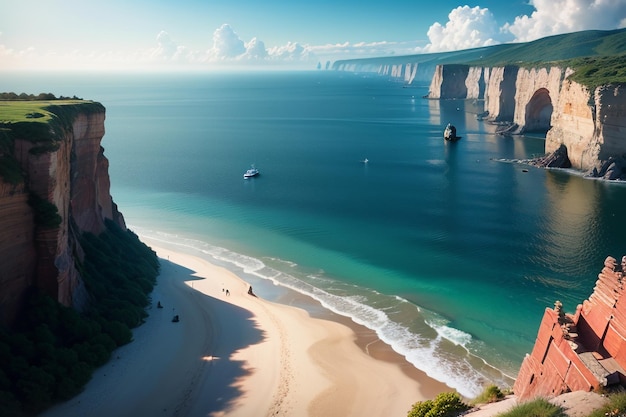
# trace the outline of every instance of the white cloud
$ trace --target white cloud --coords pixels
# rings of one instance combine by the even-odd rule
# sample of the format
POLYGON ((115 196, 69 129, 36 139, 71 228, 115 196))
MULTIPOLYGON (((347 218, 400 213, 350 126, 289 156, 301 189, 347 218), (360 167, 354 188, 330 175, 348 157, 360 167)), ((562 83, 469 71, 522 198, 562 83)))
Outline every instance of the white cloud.
POLYGON ((248 63, 252 62, 263 65, 289 63, 302 62, 308 62, 314 58, 308 46, 304 46, 298 43, 289 42, 285 45, 277 46, 270 48, 266 48, 265 43, 255 37, 246 43, 241 39, 229 24, 224 24, 214 32, 213 39, 213 47, 208 50, 207 55, 208 62, 214 63, 219 62, 231 65, 239 63, 248 63))
POLYGON ((626 27, 626 1, 622 0, 529 0, 529 4, 536 9, 531 15, 517 16, 513 23, 507 23, 499 29, 492 13, 486 8, 464 6, 455 8, 449 13, 447 22, 443 25, 438 22, 431 25, 427 33, 430 43, 423 48, 416 48, 414 52, 438 52, 458 50, 493 45, 504 42, 526 42, 553 35, 593 29, 607 30, 626 27))
POLYGON ((585 30, 596 29, 607 30, 626 27, 626 2, 622 0, 530 0, 529 4, 535 7, 535 11, 529 16, 518 16, 512 24, 506 24, 503 29, 513 34, 516 42, 526 42, 552 35, 585 30))
POLYGON ((428 40, 418 40, 402 42, 343 42, 315 45, 294 42, 268 47, 257 36, 245 43, 230 25, 224 23, 214 31, 212 39, 205 40, 205 46, 196 46, 192 49, 177 42, 165 31, 158 32, 153 46, 107 50, 85 49, 79 50, 72 46, 67 49, 47 50, 38 44, 37 48, 15 47, 2 42, 2 32, 0 32, 0 60, 3 69, 63 68, 90 69, 116 68, 121 69, 150 68, 186 68, 207 69, 217 65, 271 65, 312 68, 318 63, 343 59, 379 57, 430 52, 439 52, 487 46, 510 41, 525 42, 552 35, 590 29, 601 29, 606 30, 626 27, 626 0, 527 0, 536 11, 528 15, 520 16, 500 27, 488 8, 460 6, 450 11, 447 22, 432 24, 427 32, 428 40))
POLYGON ((424 52, 440 52, 494 45, 502 41, 495 39, 499 34, 496 22, 491 12, 485 8, 475 7, 471 8, 466 5, 457 7, 450 12, 448 16, 448 21, 445 26, 437 22, 431 25, 427 33, 430 43, 421 50, 424 52))
POLYGON ((179 45, 172 40, 168 32, 162 30, 157 36, 157 48, 151 51, 149 60, 155 60, 163 62, 182 63, 191 62, 195 62, 195 53, 185 46, 179 45))
POLYGON ((320 55, 339 56, 351 55, 372 57, 390 55, 397 55, 412 54, 417 46, 418 41, 410 42, 395 42, 382 41, 378 42, 360 42, 352 44, 348 42, 315 46, 309 47, 313 52, 320 55))
POLYGON ((245 44, 246 49, 245 56, 249 59, 257 60, 261 60, 266 59, 268 55, 264 42, 259 40, 255 37, 249 42, 245 44))
POLYGON ((157 36, 157 40, 158 46, 154 53, 155 56, 159 56, 167 58, 174 56, 178 49, 178 47, 172 40, 169 34, 165 31, 161 31, 157 36))
POLYGON ((273 60, 288 61, 305 61, 309 60, 310 54, 311 52, 309 48, 304 46, 299 43, 295 42, 289 42, 285 45, 269 48, 268 54, 273 60))
POLYGON ((220 60, 234 58, 244 54, 246 50, 244 43, 228 24, 223 24, 222 26, 214 31, 213 38, 213 46, 209 51, 209 56, 214 59, 220 60))

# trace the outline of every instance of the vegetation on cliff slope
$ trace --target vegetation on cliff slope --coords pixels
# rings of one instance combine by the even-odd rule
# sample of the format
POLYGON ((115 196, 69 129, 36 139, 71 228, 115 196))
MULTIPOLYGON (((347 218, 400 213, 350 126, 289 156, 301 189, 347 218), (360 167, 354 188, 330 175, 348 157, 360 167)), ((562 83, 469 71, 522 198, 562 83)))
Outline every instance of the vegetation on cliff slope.
POLYGON ((470 406, 463 402, 459 394, 455 392, 446 392, 437 395, 433 400, 428 400, 416 402, 408 413, 406 417, 452 417, 460 415, 463 412, 468 410, 470 406))
POLYGON ((149 303, 149 294, 153 289, 159 269, 159 263, 155 253, 138 239, 134 232, 121 230, 113 221, 106 221, 107 230, 100 235, 85 234, 80 241, 85 253, 84 263, 79 266, 91 298, 89 308, 81 314, 74 310, 63 306, 49 297, 36 292, 29 293, 27 306, 14 329, 0 328, 0 414, 5 417, 35 415, 56 402, 69 399, 78 394, 90 379, 94 370, 108 361, 113 350, 131 341, 132 334, 130 329, 139 325, 146 316, 145 308, 149 303))
POLYGON ((34 220, 36 225, 48 229, 53 229, 58 227, 61 223, 62 219, 58 212, 58 208, 52 203, 34 194, 32 192, 29 196, 28 202, 34 213, 34 220))
POLYGON ((598 57, 591 57, 581 58, 569 61, 563 63, 563 66, 568 66, 574 69, 575 73, 568 78, 592 89, 601 85, 616 84, 626 84, 626 54, 618 56, 598 57))
POLYGON ((534 400, 520 404, 508 411, 499 415, 501 417, 567 417, 567 415, 562 407, 556 405, 543 398, 539 398, 534 400))
POLYGON ((486 48, 487 52, 472 60, 463 62, 470 65, 491 66, 516 65, 528 67, 585 57, 616 56, 625 54, 626 49, 626 28, 608 31, 592 30, 556 35, 535 40, 530 42, 499 45, 499 49, 486 48))

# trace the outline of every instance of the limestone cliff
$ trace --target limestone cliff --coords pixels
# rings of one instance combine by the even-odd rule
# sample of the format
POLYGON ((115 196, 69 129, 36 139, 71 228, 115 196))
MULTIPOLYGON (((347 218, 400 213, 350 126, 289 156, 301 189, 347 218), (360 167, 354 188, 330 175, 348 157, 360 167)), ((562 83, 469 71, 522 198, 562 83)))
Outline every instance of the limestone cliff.
POLYGON ((40 129, 30 129, 7 123, 3 127, 10 132, 13 146, 13 156, 22 171, 22 181, 11 183, 0 177, 0 297, 0 322, 10 324, 18 313, 25 292, 33 288, 42 290, 63 304, 80 309, 87 297, 79 270, 83 253, 77 238, 84 232, 98 234, 104 230, 104 219, 112 219, 124 228, 124 221, 109 193, 108 162, 100 145, 104 132, 105 109, 99 103, 72 101, 45 107, 51 118, 44 127, 48 133, 42 137, 40 129), (41 221, 41 207, 45 208, 57 220, 53 222, 41 221))
POLYGON ((626 94, 624 85, 604 85, 592 90, 569 79, 573 69, 557 67, 524 68, 510 66, 487 68, 452 65, 439 65, 435 71, 428 96, 435 99, 484 99, 484 108, 488 121, 509 125, 508 133, 546 132, 546 153, 551 153, 565 146, 572 168, 609 179, 624 178, 626 171, 623 156, 626 152, 626 94))
POLYGON ((551 152, 562 144, 566 146, 572 166, 580 170, 601 172, 603 163, 616 156, 622 156, 626 150, 626 96, 625 85, 607 85, 591 90, 575 82, 566 81, 557 103, 557 108, 552 117, 552 127, 546 136, 546 152, 551 152))
POLYGON ((440 99, 464 99, 468 97, 468 89, 466 83, 469 72, 469 66, 465 65, 438 65, 432 79, 429 90, 429 98, 440 99))

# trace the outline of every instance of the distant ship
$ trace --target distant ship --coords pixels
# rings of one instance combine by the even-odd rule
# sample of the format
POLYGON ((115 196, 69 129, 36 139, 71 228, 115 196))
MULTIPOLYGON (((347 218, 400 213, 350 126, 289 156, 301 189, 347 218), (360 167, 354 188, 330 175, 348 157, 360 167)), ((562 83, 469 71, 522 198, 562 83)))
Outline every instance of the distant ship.
POLYGON ((444 139, 447 141, 456 141, 460 139, 461 137, 456 135, 456 127, 448 123, 444 131, 444 139))
POLYGON ((246 179, 251 178, 258 175, 259 174, 259 170, 253 166, 245 172, 243 176, 245 180, 246 179))

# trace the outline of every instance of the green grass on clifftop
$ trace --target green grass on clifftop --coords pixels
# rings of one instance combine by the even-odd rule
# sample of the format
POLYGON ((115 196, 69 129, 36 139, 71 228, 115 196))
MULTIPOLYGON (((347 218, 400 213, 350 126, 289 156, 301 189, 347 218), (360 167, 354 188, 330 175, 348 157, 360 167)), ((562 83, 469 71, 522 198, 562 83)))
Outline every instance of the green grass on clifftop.
POLYGON ((575 59, 564 63, 565 65, 574 69, 575 73, 568 78, 592 89, 601 85, 616 84, 626 84, 626 54, 618 56, 602 57, 591 57, 575 59))
MULTIPOLYGON (((6 182, 15 185, 23 181, 24 175, 17 160, 14 156, 14 139, 28 140, 36 145, 29 152, 34 155, 56 151, 65 133, 71 131, 71 126, 78 114, 91 114, 105 111, 104 106, 96 102, 77 99, 49 100, 29 100, 17 99, 15 100, 0 100, 0 177, 6 182)), ((10 93, 0 93, 0 97, 6 97, 10 93)))

